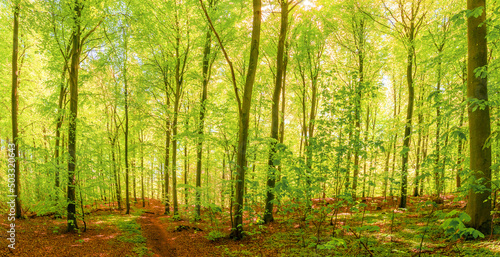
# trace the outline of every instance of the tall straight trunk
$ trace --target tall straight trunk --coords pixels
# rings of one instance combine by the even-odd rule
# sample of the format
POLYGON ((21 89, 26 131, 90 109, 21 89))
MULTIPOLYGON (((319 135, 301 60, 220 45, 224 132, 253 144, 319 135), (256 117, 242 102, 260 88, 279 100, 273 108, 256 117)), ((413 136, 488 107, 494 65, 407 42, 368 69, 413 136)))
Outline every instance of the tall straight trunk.
MULTIPOLYGON (((308 129, 308 133, 307 138, 312 139, 314 136, 315 126, 315 120, 317 109, 318 94, 317 79, 317 74, 312 76, 311 87, 312 85, 311 107, 310 111, 308 129)), ((310 208, 311 202, 310 204, 311 198, 309 194, 309 189, 311 185, 311 178, 310 176, 312 170, 313 158, 313 148, 309 145, 311 144, 310 140, 307 140, 306 149, 306 164, 309 171, 308 173, 309 175, 306 175, 306 182, 307 186, 306 197, 308 208, 310 208)))
MULTIPOLYGON (((365 133, 364 142, 368 142, 368 137, 370 122, 370 104, 368 104, 366 114, 366 122, 365 133)), ((366 167, 368 160, 366 157, 364 161, 363 174, 363 178, 362 193, 362 197, 365 197, 365 191, 366 173, 366 167)), ((356 193, 355 195, 356 190, 353 189, 353 199, 356 199, 356 193)))
MULTIPOLYGON (((302 102, 301 100, 302 108, 302 122, 301 127, 302 127, 301 131, 301 135, 299 151, 299 156, 302 156, 303 151, 307 144, 307 117, 306 96, 306 89, 305 91, 306 86, 305 75, 301 72, 302 83, 303 87, 302 94, 302 102)), ((300 68, 300 63, 299 65, 299 70, 300 68)))
MULTIPOLYGON (((393 192, 393 187, 392 183, 394 182, 395 171, 396 161, 397 151, 396 153, 397 148, 397 144, 398 136, 397 131, 395 134, 394 132, 393 148, 392 153, 393 151, 392 160, 392 167, 391 171, 390 180, 391 184, 389 188, 389 194, 392 200, 393 192)), ((395 122, 399 116, 401 108, 401 91, 403 90, 396 91, 396 81, 394 81, 394 101, 393 118, 395 122)))
POLYGON ((151 171, 149 184, 150 186, 151 199, 154 199, 154 191, 155 193, 154 186, 154 161, 153 163, 154 157, 153 160, 151 162, 151 171))
MULTIPOLYGON (((288 41, 285 41, 285 52, 283 64, 283 72, 282 87, 281 94, 282 92, 281 101, 281 112, 279 137, 279 141, 282 145, 284 143, 285 125, 285 106, 286 80, 288 61, 288 49, 289 49, 288 45, 288 41)), ((280 164, 279 168, 281 169, 282 166, 280 164)))
MULTIPOLYGON (((345 186, 346 194, 350 193, 350 171, 351 159, 352 149, 353 148, 349 147, 347 153, 347 163, 346 172, 345 176, 346 176, 345 182, 345 186)), ((349 129, 348 127, 349 132, 348 137, 348 141, 346 142, 351 142, 352 140, 352 130, 353 132, 352 124, 353 123, 349 122, 349 129)))
POLYGON ((186 145, 184 147, 184 182, 185 186, 184 191, 184 200, 187 207, 188 204, 188 187, 187 189, 188 181, 189 162, 188 155, 188 146, 186 141, 186 145))
POLYGON ((247 158, 246 154, 247 150, 249 124, 250 120, 250 114, 252 94, 258 62, 260 38, 261 26, 261 18, 262 14, 261 9, 262 4, 260 0, 253 0, 253 18, 250 57, 243 95, 243 102, 241 108, 239 111, 239 135, 237 157, 237 169, 235 191, 235 202, 233 208, 234 218, 232 227, 231 238, 240 239, 243 237, 243 203, 245 183, 245 171, 247 163, 247 158))
POLYGON ((144 159, 143 142, 143 135, 141 130, 140 134, 141 138, 140 140, 141 146, 141 167, 140 165, 141 173, 141 190, 142 206, 145 207, 145 202, 144 185, 144 159))
MULTIPOLYGON (((165 175, 165 214, 170 214, 170 201, 169 186, 170 174, 169 176, 170 164, 170 139, 171 135, 170 131, 171 127, 170 126, 170 122, 167 117, 166 125, 167 127, 165 145, 165 165, 164 163, 165 175)), ((167 106, 171 105, 170 104, 170 99, 167 95, 167 106)))
POLYGON ((73 26, 72 59, 70 69, 70 107, 69 120, 68 143, 68 151, 69 155, 68 162, 68 178, 67 199, 68 203, 67 208, 67 231, 72 233, 76 227, 77 229, 76 216, 76 207, 75 203, 76 193, 75 189, 76 185, 75 173, 76 163, 76 130, 77 128, 76 123, 78 103, 78 77, 81 49, 80 41, 81 31, 81 13, 83 6, 78 0, 75 0, 74 11, 74 19, 75 25, 73 26))
MULTIPOLYGON (((458 150, 457 152, 458 156, 457 163, 456 180, 456 184, 457 192, 461 185, 461 175, 463 168, 464 156, 462 156, 462 152, 465 144, 466 142, 460 136, 458 144, 458 150)), ((462 79, 463 91, 465 92, 467 84, 467 67, 466 62, 464 59, 464 63, 462 75, 462 79)), ((465 111, 465 108, 460 108, 460 115, 459 128, 463 127, 465 111)), ((462 104, 466 101, 466 97, 464 93, 463 96, 462 101, 461 105, 462 104)))
POLYGON ((276 167, 275 160, 277 151, 276 146, 279 139, 279 110, 281 89, 283 81, 284 51, 288 25, 288 0, 280 1, 281 13, 281 20, 276 65, 277 68, 275 85, 273 95, 272 109, 271 134, 272 141, 270 145, 268 164, 267 184, 265 208, 264 215, 264 222, 267 223, 274 221, 273 212, 273 202, 275 198, 274 189, 276 182, 276 173, 275 175, 276 167))
POLYGON ((364 32, 365 28, 363 18, 359 22, 359 27, 353 24, 356 46, 358 61, 358 76, 359 80, 356 86, 355 107, 355 127, 356 125, 355 134, 354 157, 354 167, 352 187, 352 195, 353 199, 356 199, 357 184, 358 180, 359 172, 359 165, 360 140, 361 126, 360 122, 361 116, 361 112, 362 90, 364 86, 364 47, 365 39, 364 32))
MULTIPOLYGON (((178 117, 178 113, 180 101, 180 83, 176 82, 177 86, 174 103, 174 110, 172 126, 172 197, 173 203, 174 215, 178 215, 178 208, 177 187, 177 141, 178 143, 177 137, 178 127, 177 129, 178 117)), ((178 77, 178 75, 175 76, 178 77)))
POLYGON ((177 183, 177 145, 178 141, 177 137, 178 129, 178 116, 180 103, 183 87, 183 79, 184 73, 186 66, 186 60, 188 55, 189 49, 189 30, 187 31, 188 41, 187 49, 185 53, 183 58, 181 58, 180 54, 181 44, 181 30, 180 25, 179 16, 176 9, 175 14, 175 59, 175 72, 174 76, 175 80, 174 97, 174 103, 172 127, 172 198, 173 202, 174 216, 178 215, 178 206, 177 183), (182 65, 180 60, 183 59, 182 65))
POLYGON ((443 148, 443 159, 441 167, 442 167, 442 171, 440 174, 440 178, 439 176, 441 188, 440 192, 444 194, 446 193, 445 175, 446 167, 446 160, 447 160, 446 156, 447 156, 449 152, 448 148, 449 136, 448 130, 449 132, 449 123, 450 125, 449 119, 446 123, 445 129, 446 137, 445 135, 445 140, 443 148))
MULTIPOLYGON (((165 196, 165 210, 164 214, 169 214, 170 212, 170 203, 169 186, 170 154, 171 131, 170 121, 168 116, 167 115, 166 126, 166 130, 165 151, 164 174, 164 180, 165 186, 164 184, 165 196)), ((170 98, 168 94, 168 85, 166 75, 164 78, 167 101, 166 107, 168 108, 170 105, 170 98)))
MULTIPOLYGON (((458 190, 461 186, 461 173, 463 169, 462 166, 464 159, 462 155, 462 153, 465 142, 466 141, 461 138, 459 138, 457 155, 458 157, 457 162, 456 181, 456 187, 458 190)), ((464 119, 464 114, 465 110, 463 108, 460 112, 460 118, 459 127, 460 129, 463 125, 464 119)))
MULTIPOLYGON (((491 146, 484 145, 491 134, 489 106, 487 105, 478 108, 477 103, 471 103, 468 108, 469 126, 470 150, 470 169, 475 182, 485 187, 485 190, 477 191, 473 187, 469 190, 468 201, 466 212, 472 219, 467 224, 485 234, 491 232, 492 217, 491 214, 491 201, 489 196, 491 195, 491 146)), ((476 17, 472 15, 467 18, 468 32, 468 65, 467 96, 469 100, 488 101, 487 86, 487 76, 485 72, 477 76, 475 71, 479 68, 485 68, 487 64, 487 26, 485 25, 486 15, 486 7, 485 0, 467 0, 467 10, 472 11, 483 7, 481 16, 476 17)))
MULTIPOLYGON (((427 156, 428 144, 429 134, 428 130, 427 130, 423 140, 422 153, 422 162, 424 162, 426 160, 427 156)), ((419 194, 422 195, 423 195, 424 189, 424 183, 425 177, 420 179, 420 185, 419 194)))
MULTIPOLYGON (((18 98, 19 72, 18 63, 19 41, 19 22, 20 2, 16 0, 13 9, 14 16, 13 35, 12 67, 12 87, 11 102, 12 106, 11 110, 12 120, 12 129, 13 145, 9 145, 9 149, 11 149, 14 155, 13 157, 14 159, 14 191, 9 195, 14 195, 15 199, 15 218, 22 218, 22 210, 20 200, 21 192, 20 188, 20 184, 19 155, 19 141, 20 143, 18 132, 18 98)), ((11 178, 11 169, 9 169, 9 178, 11 178)))
POLYGON ((133 181, 133 189, 134 203, 137 203, 137 199, 136 182, 136 172, 135 155, 134 158, 131 163, 131 169, 133 181))
MULTIPOLYGON (((374 159, 372 160, 374 161, 370 161, 370 165, 368 169, 369 175, 368 173, 368 178, 371 178, 373 173, 373 169, 376 169, 377 165, 377 157, 378 153, 376 152, 372 152, 371 160, 374 159)), ((378 109, 376 105, 375 107, 373 116, 372 129, 372 141, 374 141, 376 132, 375 128, 376 128, 377 117, 377 113, 378 109)), ((367 195, 369 198, 370 194, 370 187, 373 185, 369 184, 368 183, 367 195)), ((374 185, 373 183, 374 189, 376 184, 374 183, 374 185)), ((372 197, 374 196, 372 193, 372 197)))
POLYGON ((128 103, 128 94, 127 71, 127 65, 126 67, 127 59, 127 41, 125 29, 123 28, 124 45, 125 51, 125 56, 123 73, 125 92, 124 91, 125 97, 125 170, 126 180, 126 214, 130 214, 130 202, 129 181, 129 172, 128 149, 129 124, 128 103))
MULTIPOLYGON (((284 143, 285 127, 285 106, 286 80, 287 71, 288 55, 288 41, 285 41, 285 54, 283 64, 283 75, 282 86, 281 95, 282 93, 281 100, 280 124, 279 129, 279 141, 282 145, 284 143)), ((282 172, 282 164, 278 165, 278 178, 277 176, 278 181, 280 181, 282 172)))
MULTIPOLYGON (((436 118, 436 141, 435 145, 436 149, 436 155, 434 172, 435 186, 435 191, 436 197, 441 198, 441 193, 442 188, 440 176, 443 171, 440 161, 440 139, 441 121, 440 112, 441 110, 439 97, 437 97, 436 118)), ((439 55, 438 65, 437 78, 437 91, 438 96, 440 95, 441 85, 441 66, 442 68, 440 57, 439 55)), ((440 55, 441 51, 438 51, 440 55)))
POLYGON ((119 175, 117 170, 116 157, 115 150, 115 146, 114 141, 111 145, 112 156, 112 160, 113 172, 115 184, 116 196, 118 207, 119 211, 120 210, 122 209, 121 202, 121 195, 120 186, 119 175))
MULTIPOLYGON (((418 134, 417 148, 416 155, 416 166, 415 170, 414 189, 413 196, 415 197, 419 196, 419 185, 420 177, 419 179, 420 165, 420 159, 422 140, 422 133, 421 129, 423 117, 423 113, 419 113, 418 116, 418 129, 419 127, 418 134)), ((422 99, 422 96, 419 96, 419 99, 422 99)))
POLYGON ((220 206, 221 204, 221 209, 223 209, 225 208, 224 195, 225 187, 224 189, 225 180, 226 162, 226 155, 224 154, 223 153, 222 171, 221 183, 220 192, 221 199, 220 206))
POLYGON ((66 82, 66 71, 68 70, 67 63, 65 63, 61 77, 60 90, 58 104, 58 115, 56 124, 55 147, 55 152, 54 157, 56 161, 55 178, 56 196, 56 200, 58 199, 60 183, 60 177, 59 173, 60 169, 60 155, 61 129, 64 118, 63 111, 63 106, 66 94, 65 84, 66 82))
POLYGON ((412 126, 413 108, 414 98, 413 75, 413 62, 415 51, 414 42, 414 38, 415 30, 414 23, 413 19, 410 23, 409 42, 407 60, 407 70, 406 77, 407 75, 408 96, 407 115, 405 125, 405 131, 403 141, 402 168, 401 198, 399 206, 401 208, 406 208, 407 189, 408 169, 408 160, 410 148, 410 141, 412 126))
POLYGON ((197 157, 196 170, 196 218, 199 219, 201 212, 201 180, 202 162, 204 126, 204 121, 206 109, 206 103, 208 92, 208 85, 210 78, 209 76, 211 67, 209 62, 211 51, 211 45, 212 43, 210 30, 208 30, 206 35, 203 56, 202 72, 203 76, 202 87, 202 92, 200 102, 200 109, 198 129, 197 157))
POLYGON ((386 200, 387 195, 387 191, 389 174, 389 170, 391 151, 393 142, 389 142, 389 146, 388 151, 386 157, 384 169, 384 173, 383 192, 383 196, 386 200))

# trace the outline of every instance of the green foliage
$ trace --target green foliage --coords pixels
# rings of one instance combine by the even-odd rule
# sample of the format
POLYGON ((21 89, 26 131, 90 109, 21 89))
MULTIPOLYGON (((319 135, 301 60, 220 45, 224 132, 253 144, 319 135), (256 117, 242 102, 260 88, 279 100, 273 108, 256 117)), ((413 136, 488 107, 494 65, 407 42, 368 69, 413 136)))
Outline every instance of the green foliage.
POLYGON ((457 240, 461 238, 473 238, 475 239, 479 237, 484 239, 484 234, 474 228, 466 227, 464 223, 468 223, 471 219, 469 215, 463 212, 458 211, 454 210, 450 212, 445 214, 442 213, 441 216, 444 216, 445 220, 443 222, 440 226, 443 230, 448 239, 453 241, 457 240))
POLYGON ((210 231, 205 237, 207 239, 211 241, 216 241, 225 237, 227 236, 219 230, 212 230, 214 231, 210 231))
POLYGON ((152 253, 150 249, 143 245, 140 245, 133 248, 133 252, 137 254, 137 256, 141 257, 144 256, 153 256, 154 254, 152 253))
POLYGON ((332 239, 324 244, 318 245, 317 248, 321 250, 335 250, 340 247, 347 247, 345 240, 338 238, 330 238, 332 239))

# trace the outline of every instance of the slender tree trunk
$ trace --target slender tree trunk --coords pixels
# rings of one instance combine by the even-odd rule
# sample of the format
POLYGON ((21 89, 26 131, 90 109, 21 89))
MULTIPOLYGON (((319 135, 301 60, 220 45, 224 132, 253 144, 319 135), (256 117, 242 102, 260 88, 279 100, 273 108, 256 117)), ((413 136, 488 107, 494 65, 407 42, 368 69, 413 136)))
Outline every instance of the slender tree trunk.
POLYGON ((135 159, 135 155, 134 153, 134 158, 131 163, 131 167, 133 182, 133 188, 134 204, 137 203, 137 199, 136 182, 136 168, 135 159))
POLYGON ((117 169, 116 159, 115 154, 115 148, 114 139, 111 145, 112 157, 112 159, 113 171, 115 183, 116 197, 119 211, 120 210, 122 209, 121 202, 121 197, 120 186, 119 175, 117 169))
MULTIPOLYGON (((370 122, 370 106, 368 103, 366 114, 366 120, 365 135, 364 142, 368 142, 368 137, 370 122)), ((368 159, 366 157, 364 161, 363 173, 363 177, 362 194, 363 199, 365 196, 365 191, 366 173, 366 167, 368 159)), ((355 194, 356 190, 353 190, 353 195, 354 193, 353 199, 356 199, 356 195, 355 194)))
POLYGON ((68 178, 67 199, 68 203, 67 208, 67 231, 72 233, 76 227, 77 229, 76 214, 76 207, 75 203, 76 199, 76 181, 75 177, 76 159, 76 131, 77 127, 76 125, 78 102, 78 77, 81 49, 80 41, 81 31, 81 13, 83 6, 78 0, 76 0, 74 7, 74 20, 75 24, 73 28, 72 57, 70 72, 70 106, 69 121, 68 144, 68 151, 69 155, 68 164, 68 178))
MULTIPOLYGON (((285 96, 287 68, 288 60, 288 51, 289 47, 288 45, 288 41, 285 41, 285 54, 283 64, 283 78, 282 82, 281 111, 280 115, 281 115, 280 121, 279 136, 279 142, 284 145, 285 125, 285 96)), ((278 167, 278 181, 280 181, 282 172, 282 167, 281 163, 278 167)))
POLYGON ((56 160, 55 177, 56 197, 56 201, 57 201, 59 193, 60 181, 60 177, 59 173, 61 168, 60 166, 60 155, 61 129, 64 118, 63 111, 63 106, 66 94, 65 84, 66 80, 67 63, 65 63, 61 77, 60 91, 59 95, 58 106, 58 115, 56 125, 55 146, 55 150, 54 159, 56 160))
POLYGON ((178 127, 177 129, 178 117, 178 112, 180 101, 180 83, 177 82, 177 88, 174 103, 174 115, 172 125, 172 190, 173 200, 174 216, 178 214, 178 209, 177 188, 177 135, 178 127))
MULTIPOLYGON (((464 159, 462 156, 462 153, 465 142, 466 141, 461 138, 459 138, 457 155, 458 157, 457 163, 456 180, 456 187, 458 190, 461 186, 461 173, 463 169, 462 166, 464 159)), ((464 114, 465 110, 463 108, 460 112, 460 120, 459 127, 460 129, 463 125, 464 119, 464 114)))
MULTIPOLYGON (((12 90, 11 101, 12 107, 11 111, 12 119, 12 125, 13 145, 9 144, 9 150, 13 154, 14 162, 14 174, 11 173, 12 169, 9 169, 9 179, 14 175, 14 187, 13 193, 11 190, 9 195, 14 195, 15 199, 15 218, 20 219, 22 216, 22 211, 20 199, 21 194, 20 185, 19 155, 19 148, 18 119, 18 98, 19 72, 18 62, 19 42, 19 24, 20 2, 15 0, 13 11, 14 16, 13 35, 12 67, 12 90)), ((13 165, 9 165, 10 168, 13 165)))
MULTIPOLYGON (((441 108, 440 103, 441 99, 437 96, 436 119, 436 144, 435 142, 436 150, 436 155, 434 173, 435 185, 435 189, 436 197, 439 198, 441 197, 441 192, 442 188, 440 176, 443 171, 440 161, 440 139, 441 119, 440 114, 441 108)), ((439 97, 441 88, 441 61, 439 58, 438 62, 437 81, 437 93, 439 97)), ((440 50, 439 53, 440 55, 440 50)))
POLYGON ((206 109, 206 104, 208 92, 208 85, 210 78, 209 76, 211 67, 209 60, 210 60, 211 48, 212 43, 210 30, 207 30, 203 55, 203 63, 202 72, 203 76, 202 87, 202 91, 200 103, 200 109, 198 129, 197 157, 196 176, 196 218, 199 219, 201 212, 201 180, 202 162, 204 126, 204 121, 206 109))
POLYGON ((264 218, 264 222, 267 223, 274 221, 273 212, 273 202, 275 198, 274 189, 276 182, 276 176, 275 171, 279 163, 276 163, 276 156, 277 151, 276 146, 279 139, 279 109, 281 89, 283 82, 284 51, 288 25, 288 0, 280 1, 281 11, 281 21, 279 38, 276 64, 277 68, 276 78, 273 96, 272 108, 271 135, 272 140, 269 153, 268 164, 267 185, 264 218))
MULTIPOLYGON (((184 182, 185 186, 184 191, 184 200, 187 208, 188 204, 188 187, 187 189, 188 181, 188 173, 189 169, 188 150, 188 145, 186 141, 186 145, 184 147, 184 182)), ((190 125, 188 124, 187 124, 188 126, 190 125)))
POLYGON ((225 190, 224 185, 226 181, 225 180, 226 162, 226 156, 224 153, 223 155, 222 171, 221 184, 220 190, 221 196, 221 209, 224 209, 225 207, 224 196, 225 190))
MULTIPOLYGON (((141 190, 142 206, 145 207, 145 200, 144 183, 144 161, 143 140, 143 135, 141 130, 140 132, 141 154, 141 190)), ((167 196, 165 195, 164 195, 165 197, 167 196)))
MULTIPOLYGON (((419 184, 420 178, 419 180, 420 164, 420 159, 422 140, 422 132, 421 130, 423 115, 424 114, 420 113, 418 115, 418 124, 417 126, 419 130, 418 131, 418 140, 417 144, 416 161, 415 175, 413 196, 415 197, 419 196, 419 184)), ((421 95, 419 98, 422 99, 421 95)))
MULTIPOLYGON (((478 108, 477 103, 471 103, 468 108, 470 148, 470 169, 475 182, 485 187, 480 193, 472 187, 469 191, 468 202, 466 210, 471 219, 468 225, 480 231, 485 234, 491 232, 492 217, 491 212, 491 146, 484 145, 491 132, 489 106, 487 105, 478 108)), ((487 30, 485 25, 486 15, 486 9, 485 0, 467 0, 467 10, 472 11, 482 7, 482 14, 476 18, 473 14, 467 18, 468 30, 468 65, 467 96, 469 100, 488 101, 487 86, 487 76, 485 72, 476 77, 476 69, 481 68, 485 68, 487 64, 487 39, 486 41, 487 30)))
POLYGON ((389 147, 387 148, 388 150, 385 162, 384 171, 383 195, 384 199, 386 199, 387 195, 387 189, 388 185, 389 173, 390 159, 392 146, 393 142, 389 142, 389 147))
POLYGON ((444 194, 446 193, 445 173, 446 169, 446 164, 447 156, 449 152, 448 148, 449 136, 449 132, 448 134, 449 128, 449 121, 446 122, 445 131, 446 134, 445 139, 444 146, 442 150, 443 150, 442 173, 441 171, 440 175, 440 181, 441 187, 440 192, 444 194))
MULTIPOLYGON (((426 160, 427 156, 428 145, 429 133, 427 129, 426 131, 423 142, 422 151, 422 162, 424 162, 426 160)), ((421 178, 420 181, 420 195, 423 195, 424 189, 424 182, 425 178, 421 178)), ((425 117, 424 118, 425 120, 425 117)), ((425 122, 424 123, 425 125, 425 122)))
POLYGON ((355 38, 358 61, 358 76, 359 80, 356 86, 355 107, 355 133, 354 156, 354 167, 352 187, 352 193, 353 199, 356 199, 357 184, 358 180, 359 172, 359 155, 361 142, 360 141, 361 126, 360 122, 361 116, 361 112, 362 90, 364 86, 364 54, 365 32, 364 21, 362 18, 359 22, 358 26, 353 25, 355 38))
MULTIPOLYGON (((459 138, 457 155, 458 154, 457 166, 456 177, 456 184, 457 192, 461 185, 461 175, 463 168, 463 163, 465 158, 462 156, 462 152, 465 144, 465 140, 461 138, 459 138)), ((466 91, 467 83, 467 68, 466 61, 464 61, 463 71, 462 76, 463 91, 465 92, 466 91)), ((465 111, 465 108, 460 108, 460 119, 459 128, 463 127, 465 111)), ((462 104, 466 101, 466 99, 465 94, 464 94, 461 105, 462 104)))
POLYGON ((414 21, 412 20, 410 24, 409 41, 408 51, 407 68, 407 74, 408 96, 407 115, 405 125, 405 131, 403 141, 402 168, 401 198, 399 206, 401 208, 406 208, 407 189, 408 169, 408 160, 410 148, 410 140, 412 129, 413 104, 414 100, 413 73, 413 62, 415 50, 414 45, 414 33, 415 35, 414 21))
POLYGON ((243 237, 243 204, 245 181, 245 171, 247 163, 247 158, 246 154, 247 150, 249 124, 250 120, 250 114, 252 94, 258 62, 261 25, 261 0, 253 0, 253 15, 252 34, 250 58, 248 68, 244 89, 242 106, 239 112, 240 116, 239 127, 239 134, 237 158, 237 166, 235 198, 234 208, 233 212, 235 217, 232 226, 231 238, 240 239, 243 237))
POLYGON ((127 65, 126 67, 127 59, 127 38, 126 33, 124 27, 123 30, 124 44, 125 52, 125 56, 123 73, 125 92, 124 91, 125 97, 125 170, 126 182, 125 180, 126 186, 126 214, 130 214, 130 203, 129 180, 129 172, 128 147, 129 125, 128 102, 128 94, 127 71, 127 65))

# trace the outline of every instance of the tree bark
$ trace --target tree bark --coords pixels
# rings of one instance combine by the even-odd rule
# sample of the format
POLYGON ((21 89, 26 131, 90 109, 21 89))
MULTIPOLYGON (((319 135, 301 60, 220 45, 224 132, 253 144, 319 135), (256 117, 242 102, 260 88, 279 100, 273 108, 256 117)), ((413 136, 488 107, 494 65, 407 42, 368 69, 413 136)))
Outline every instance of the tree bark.
POLYGON ((249 124, 250 120, 250 111, 252 94, 258 62, 261 25, 261 18, 262 14, 261 9, 261 0, 253 0, 253 18, 251 44, 250 57, 243 95, 243 102, 240 110, 239 111, 240 116, 239 127, 239 134, 237 158, 237 167, 235 196, 236 200, 233 207, 234 219, 232 226, 231 238, 240 239, 243 237, 243 200, 245 184, 245 171, 247 163, 247 158, 246 154, 247 150, 249 124))
POLYGON ((264 216, 264 222, 267 223, 274 221, 273 212, 273 202, 275 198, 274 189, 276 182, 276 176, 275 172, 277 168, 275 163, 275 159, 277 151, 276 146, 279 139, 279 110, 281 89, 283 82, 284 52, 286 36, 287 36, 288 22, 288 0, 280 0, 281 14, 281 20, 276 65, 277 68, 275 85, 273 93, 271 131, 271 140, 268 162, 267 186, 264 216))
POLYGON ((199 219, 201 214, 201 180, 203 144, 204 126, 204 121, 206 109, 206 102, 208 94, 208 85, 210 78, 209 76, 211 67, 209 60, 211 51, 211 45, 212 43, 210 30, 207 30, 204 49, 203 54, 202 72, 203 76, 202 87, 202 92, 200 102, 200 108, 198 130, 197 156, 196 177, 196 219, 199 219))
POLYGON ((492 217, 491 214, 491 201, 489 197, 491 194, 491 147, 485 145, 486 141, 491 134, 489 106, 487 104, 488 99, 487 88, 487 76, 484 71, 480 74, 476 75, 476 69, 481 68, 486 68, 487 62, 487 31, 485 22, 486 18, 485 0, 467 0, 467 8, 470 12, 478 8, 483 8, 482 14, 476 18, 472 15, 467 18, 468 45, 467 96, 469 101, 473 101, 468 108, 470 148, 470 169, 475 183, 484 186, 484 190, 469 189, 468 202, 466 212, 471 218, 467 225, 476 229, 485 234, 491 232, 492 217), (486 101, 486 105, 479 107, 476 101, 486 101))
MULTIPOLYGON (((360 149, 361 141, 360 143, 361 125, 361 112, 362 90, 364 86, 364 55, 365 35, 365 31, 364 20, 360 19, 358 27, 354 24, 353 24, 354 40, 356 44, 357 55, 358 59, 358 82, 356 86, 355 93, 355 124, 354 163, 354 168, 352 186, 352 196, 355 201, 356 198, 357 185, 359 173, 359 159, 360 149)), ((355 20, 353 23, 359 22, 355 20)))
POLYGON ((128 94, 127 71, 127 65, 126 67, 127 59, 127 38, 126 33, 124 27, 123 29, 124 45, 125 55, 123 72, 125 96, 125 164, 126 186, 126 214, 130 214, 130 203, 129 176, 129 172, 128 149, 129 124, 128 103, 128 94))
POLYGON ((75 200, 76 194, 75 190, 76 184, 75 176, 76 160, 76 132, 77 128, 76 124, 78 103, 78 77, 81 49, 80 41, 81 31, 81 14, 83 6, 78 0, 75 0, 74 11, 74 20, 75 24, 73 28, 72 58, 70 69, 70 107, 69 120, 68 143, 68 151, 69 155, 68 164, 68 178, 67 199, 68 203, 67 208, 67 231, 72 232, 77 227, 76 218, 76 211, 75 200))
MULTIPOLYGON (((14 161, 14 191, 9 195, 14 195, 15 199, 15 218, 22 218, 22 211, 20 199, 21 195, 20 184, 19 155, 19 148, 18 119, 18 98, 19 72, 18 62, 19 42, 19 23, 20 3, 19 1, 15 1, 13 9, 14 18, 13 33, 13 40, 12 63, 12 88, 11 101, 12 107, 11 111, 12 119, 12 124, 13 146, 9 145, 9 149, 12 149, 14 161)), ((11 178, 11 174, 9 170, 9 178, 11 178)))
MULTIPOLYGON (((169 117, 167 117, 166 126, 166 138, 165 155, 164 172, 165 186, 164 184, 165 190, 165 210, 164 214, 169 214, 170 212, 170 206, 169 185, 169 178, 170 152, 171 130, 170 122, 169 117)), ((165 93, 167 93, 167 109, 170 104, 170 97, 168 96, 168 92, 165 93)), ((166 91, 168 90, 167 85, 166 86, 166 91)))
POLYGON ((413 62, 415 51, 414 43, 415 27, 413 19, 410 23, 409 34, 408 52, 407 67, 407 75, 408 96, 407 115, 405 125, 405 131, 403 141, 402 168, 401 198, 399 206, 401 208, 406 208, 407 189, 408 169, 408 160, 410 148, 410 140, 412 129, 413 106, 414 100, 413 73, 413 62))

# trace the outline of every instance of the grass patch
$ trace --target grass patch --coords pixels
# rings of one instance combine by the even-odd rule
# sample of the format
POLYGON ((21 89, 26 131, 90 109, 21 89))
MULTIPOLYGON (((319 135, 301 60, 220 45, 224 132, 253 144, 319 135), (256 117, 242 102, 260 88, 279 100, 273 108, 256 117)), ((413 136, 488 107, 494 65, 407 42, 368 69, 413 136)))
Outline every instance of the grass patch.
POLYGON ((118 240, 122 242, 131 243, 135 244, 133 251, 135 253, 140 257, 145 256, 154 256, 150 249, 146 245, 146 238, 142 236, 141 227, 137 222, 137 218, 143 213, 141 210, 137 210, 129 217, 120 217, 120 219, 114 219, 117 217, 112 217, 116 225, 120 230, 124 232, 123 235, 119 236, 118 240))

